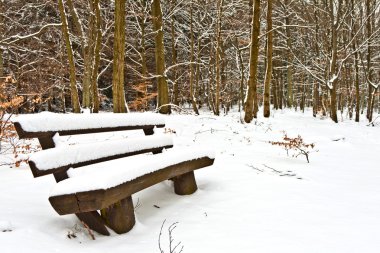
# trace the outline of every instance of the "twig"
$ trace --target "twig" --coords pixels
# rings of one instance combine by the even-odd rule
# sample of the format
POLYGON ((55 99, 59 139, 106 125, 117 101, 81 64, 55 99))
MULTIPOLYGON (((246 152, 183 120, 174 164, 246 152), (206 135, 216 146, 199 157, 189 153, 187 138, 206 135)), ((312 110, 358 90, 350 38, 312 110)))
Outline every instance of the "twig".
POLYGON ((378 116, 370 122, 367 126, 375 126, 375 122, 380 116, 378 116))
POLYGON ((160 253, 164 253, 164 252, 161 247, 161 240, 162 230, 164 225, 166 221, 166 219, 165 219, 162 224, 161 226, 159 235, 158 240, 158 244, 160 252, 160 253))
POLYGON ((88 226, 87 224, 82 221, 81 222, 84 227, 85 227, 89 234, 93 241, 94 239, 95 241, 95 237, 92 231, 88 226))
POLYGON ((253 169, 257 170, 261 172, 264 172, 264 170, 262 170, 250 164, 247 164, 245 165, 253 169))
POLYGON ((280 171, 268 166, 265 164, 263 164, 263 166, 272 170, 277 173, 282 173, 282 171, 280 171))
POLYGON ((170 106, 173 111, 177 111, 178 114, 181 114, 183 111, 185 115, 196 115, 196 114, 191 112, 191 109, 187 109, 183 108, 171 103, 168 104, 166 104, 159 106, 161 107, 156 108, 154 112, 158 112, 164 107, 170 106))
POLYGON ((135 212, 141 205, 140 200, 139 202, 139 198, 138 197, 136 205, 134 207, 135 212))

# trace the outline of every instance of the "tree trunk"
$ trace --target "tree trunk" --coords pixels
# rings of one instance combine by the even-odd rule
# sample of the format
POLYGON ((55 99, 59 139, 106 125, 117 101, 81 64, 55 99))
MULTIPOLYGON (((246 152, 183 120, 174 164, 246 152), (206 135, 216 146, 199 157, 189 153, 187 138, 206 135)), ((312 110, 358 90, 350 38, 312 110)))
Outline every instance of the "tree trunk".
MULTIPOLYGON (((90 14, 89 17, 89 22, 88 26, 87 39, 85 44, 84 55, 84 68, 83 79, 82 86, 83 84, 82 105, 85 108, 91 108, 91 89, 92 77, 94 65, 95 52, 96 34, 96 23, 94 15, 90 14)), ((89 0, 91 12, 95 13, 93 0, 89 0)))
POLYGON ((113 58, 113 74, 112 87, 113 93, 113 109, 114 113, 124 113, 127 111, 124 90, 124 68, 125 46, 125 0, 115 0, 115 28, 114 35, 113 58))
POLYGON ((64 6, 63 0, 59 0, 58 3, 60 14, 62 25, 62 31, 65 42, 68 57, 69 65, 70 82, 71 92, 71 100, 74 113, 80 113, 80 106, 78 92, 76 85, 76 75, 74 57, 71 45, 68 28, 67 18, 64 6))
MULTIPOLYGON (((141 73, 143 78, 142 85, 142 90, 137 93, 138 97, 142 103, 140 109, 144 111, 146 111, 148 106, 147 95, 148 90, 147 89, 147 81, 144 79, 147 78, 148 72, 147 66, 146 45, 145 37, 146 35, 146 18, 145 14, 140 18, 141 36, 141 73)), ((142 2, 144 7, 145 5, 146 7, 146 1, 144 0, 142 2)))
MULTIPOLYGON (((174 23, 174 15, 172 15, 171 18, 171 29, 172 55, 172 65, 176 65, 177 63, 177 56, 176 41, 174 23)), ((173 103, 178 106, 179 104, 178 96, 179 96, 177 77, 178 78, 176 67, 173 70, 173 103)), ((172 6, 173 10, 176 6, 176 0, 173 0, 172 6)))
POLYGON ((271 32, 272 28, 272 0, 267 0, 267 53, 266 72, 264 84, 264 109, 263 116, 267 118, 270 116, 270 86, 272 74, 272 65, 273 43, 273 33, 271 32))
POLYGON ((223 8, 224 0, 218 0, 218 16, 216 38, 216 52, 215 56, 216 62, 215 60, 216 70, 216 74, 215 72, 216 77, 216 81, 215 100, 215 107, 214 105, 215 111, 215 115, 219 115, 220 113, 220 96, 221 76, 221 65, 220 60, 222 56, 221 47, 221 23, 223 8))
POLYGON ((341 5, 341 0, 339 0, 339 4, 337 9, 336 11, 336 15, 334 14, 334 10, 335 8, 333 4, 333 0, 330 0, 330 11, 329 9, 330 15, 330 21, 331 35, 332 33, 331 40, 331 50, 332 50, 331 54, 332 56, 330 66, 330 76, 329 76, 331 85, 329 88, 331 97, 330 106, 330 116, 332 120, 336 123, 338 122, 337 115, 337 82, 336 69, 337 59, 338 47, 337 49, 338 37, 337 30, 341 5), (335 16, 337 16, 336 19, 338 21, 335 21, 335 16))
POLYGON ((98 72, 100 61, 100 53, 102 41, 101 20, 100 6, 99 1, 101 0, 94 0, 94 4, 95 20, 95 28, 96 26, 95 33, 96 39, 94 53, 94 65, 93 67, 91 80, 92 94, 93 113, 98 113, 100 108, 100 105, 98 89, 98 72))
POLYGON ((253 12, 252 27, 251 35, 250 58, 249 80, 247 88, 247 94, 245 100, 245 114, 244 119, 246 123, 250 123, 253 118, 257 116, 257 112, 255 108, 254 108, 257 103, 257 68, 258 64, 259 44, 260 22, 260 0, 254 0, 253 12))
POLYGON ((4 68, 3 53, 3 48, 0 47, 0 77, 3 77, 4 75, 4 68))
POLYGON ((372 33, 372 21, 373 19, 371 13, 371 2, 373 2, 373 0, 366 0, 366 10, 367 18, 368 18, 366 26, 367 34, 367 40, 368 38, 367 45, 367 76, 368 90, 367 111, 367 115, 366 115, 369 122, 373 121, 372 120, 373 102, 373 87, 371 84, 372 80, 371 57, 372 59, 371 51, 372 37, 371 39, 372 33))
MULTIPOLYGON (((286 12, 285 23, 286 27, 285 28, 287 39, 286 37, 287 49, 287 107, 290 108, 293 106, 294 99, 293 96, 293 68, 292 63, 293 59, 291 49, 292 45, 291 38, 291 33, 289 25, 290 25, 290 19, 288 11, 286 12)), ((289 8, 290 0, 286 0, 285 3, 287 9, 289 8)))
POLYGON ((191 1, 190 8, 190 99, 192 106, 193 109, 196 115, 199 115, 199 112, 197 107, 196 100, 194 96, 194 71, 193 67, 194 57, 194 43, 193 24, 193 4, 191 1))
POLYGON ((166 70, 165 61, 165 57, 163 35, 163 29, 162 14, 160 0, 152 0, 152 18, 155 35, 155 51, 156 69, 156 73, 158 77, 157 84, 158 97, 157 100, 157 107, 159 108, 159 112, 163 114, 170 114, 171 110, 169 103, 169 95, 168 86, 165 74, 165 68, 166 70))
POLYGON ((278 110, 279 106, 278 105, 278 76, 274 73, 273 72, 274 81, 272 87, 273 101, 273 105, 275 110, 278 110))
MULTIPOLYGON (((239 96, 239 101, 241 102, 241 106, 244 107, 244 83, 245 79, 244 70, 243 58, 242 57, 241 50, 239 47, 239 43, 237 38, 235 38, 235 41, 237 53, 238 63, 239 63, 240 77, 239 96)), ((240 102, 239 104, 239 113, 240 111, 240 102)))
MULTIPOLYGON (((319 109, 320 102, 319 85, 318 81, 316 81, 313 86, 313 116, 316 117, 318 113, 319 109)), ((314 17, 316 21, 315 34, 315 46, 316 54, 318 55, 320 54, 319 49, 318 40, 320 35, 319 34, 319 18, 317 10, 317 8, 315 8, 314 11, 314 17)), ((316 0, 314 0, 314 7, 316 3, 316 0)))
MULTIPOLYGON (((2 46, 0 44, 0 77, 3 77, 4 75, 4 61, 3 56, 4 50, 2 46)), ((3 38, 3 32, 4 34, 3 25, 4 25, 3 21, 3 17, 4 16, 0 15, 0 42, 3 38)), ((3 1, 0 1, 0 13, 3 13, 3 1)))

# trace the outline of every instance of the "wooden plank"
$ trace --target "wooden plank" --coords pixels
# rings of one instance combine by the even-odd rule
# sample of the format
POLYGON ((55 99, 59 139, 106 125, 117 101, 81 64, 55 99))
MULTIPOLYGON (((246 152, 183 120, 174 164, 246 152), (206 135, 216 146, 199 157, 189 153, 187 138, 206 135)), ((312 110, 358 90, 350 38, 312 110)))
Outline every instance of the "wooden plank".
POLYGON ((61 215, 80 212, 86 212, 103 209, 141 190, 168 179, 173 178, 197 169, 212 165, 215 160, 208 157, 204 157, 199 159, 187 161, 166 167, 162 169, 139 177, 135 179, 105 190, 105 189, 82 192, 79 193, 55 196, 50 197, 49 200, 54 209, 61 215))
POLYGON ((160 153, 164 148, 166 149, 171 148, 174 146, 172 145, 167 145, 165 146, 159 147, 139 150, 137 151, 124 153, 122 154, 114 155, 91 160, 77 163, 73 163, 63 166, 57 167, 47 170, 40 170, 33 161, 29 161, 29 165, 31 169, 33 176, 36 177, 42 176, 54 173, 60 173, 65 172, 70 168, 76 168, 93 164, 112 160, 140 154, 152 152, 153 154, 160 153))

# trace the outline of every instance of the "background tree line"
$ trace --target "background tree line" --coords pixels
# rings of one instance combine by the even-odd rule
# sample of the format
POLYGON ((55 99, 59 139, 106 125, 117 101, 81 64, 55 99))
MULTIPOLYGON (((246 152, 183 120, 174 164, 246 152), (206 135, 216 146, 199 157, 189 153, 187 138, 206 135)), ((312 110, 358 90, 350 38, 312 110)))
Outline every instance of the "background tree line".
POLYGON ((340 114, 359 121, 362 114, 371 122, 374 110, 380 110, 379 94, 380 72, 380 0, 374 0, 160 0, 118 0, 112 1, 90 0, 13 0, 0 2, 0 73, 3 101, 18 95, 24 99, 20 112, 47 110, 63 112, 70 110, 79 112, 81 108, 88 108, 93 111, 112 109, 116 112, 141 111, 157 108, 163 113, 169 113, 171 108, 189 106, 198 114, 201 107, 207 107, 216 115, 228 112, 233 105, 245 111, 245 121, 249 122, 261 112, 268 118, 271 109, 293 108, 299 111, 311 106, 314 117, 318 114, 328 115, 337 123, 340 114))

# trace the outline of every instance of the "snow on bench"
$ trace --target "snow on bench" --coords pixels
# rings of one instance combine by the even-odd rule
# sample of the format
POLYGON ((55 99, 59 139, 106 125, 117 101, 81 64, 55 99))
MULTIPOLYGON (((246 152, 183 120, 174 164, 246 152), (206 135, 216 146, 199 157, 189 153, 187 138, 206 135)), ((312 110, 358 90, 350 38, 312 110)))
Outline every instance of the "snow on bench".
POLYGON ((117 114, 110 113, 92 114, 59 114, 47 112, 16 116, 13 122, 20 139, 31 138, 38 138, 43 149, 55 148, 53 137, 57 132, 60 136, 71 135, 84 134, 108 132, 119 131, 143 129, 146 135, 152 135, 154 132, 154 127, 161 128, 165 126, 165 118, 161 115, 150 113, 139 113, 117 114))
POLYGON ((49 174, 53 174, 58 184, 53 190, 49 200, 55 210, 61 215, 73 213, 90 228, 104 235, 109 235, 108 227, 119 233, 126 233, 135 225, 134 208, 131 195, 136 192, 168 179, 173 179, 175 193, 181 195, 191 194, 196 191, 197 187, 193 171, 213 164, 214 158, 213 152, 197 148, 173 149, 160 154, 163 150, 173 147, 172 139, 164 135, 154 135, 154 127, 165 127, 164 116, 148 113, 112 114, 113 113, 95 114, 65 114, 41 113, 30 115, 19 115, 14 121, 15 128, 20 138, 38 138, 43 150, 31 156, 29 164, 35 177, 49 174), (142 129, 147 136, 104 141, 93 143, 69 145, 60 143, 59 135, 77 135, 128 130, 142 129), (149 153, 154 155, 143 154, 149 153))
POLYGON ((132 187, 127 191, 123 191, 122 195, 118 194, 117 199, 112 199, 111 202, 116 202, 140 190, 148 187, 156 183, 158 177, 160 183, 163 180, 157 175, 164 173, 164 170, 168 170, 165 179, 169 179, 182 174, 204 167, 199 165, 212 165, 214 158, 214 152, 210 150, 204 149, 197 147, 187 147, 185 148, 175 148, 156 155, 144 155, 129 157, 98 164, 86 166, 79 169, 71 169, 68 171, 69 179, 59 182, 51 191, 49 199, 52 205, 59 214, 66 214, 78 212, 84 212, 102 209, 108 206, 110 199, 107 194, 103 195, 102 200, 90 204, 86 201, 81 199, 82 193, 86 192, 88 196, 92 192, 101 190, 107 193, 112 188, 135 184, 139 187, 132 187), (179 170, 181 171, 167 169, 187 162, 188 164, 179 170), (71 205, 66 204, 69 197, 73 201, 71 205), (60 204, 65 201, 65 205, 60 204))
POLYGON ((91 143, 72 145, 62 145, 52 149, 48 149, 35 153, 30 156, 29 163, 32 172, 35 177, 41 176, 61 171, 65 171, 72 167, 79 167, 97 162, 101 162, 137 154, 152 152, 156 153, 161 151, 165 148, 169 148, 173 147, 173 140, 168 136, 158 136, 152 135, 152 136, 128 138, 125 138, 121 140, 112 140, 95 143, 91 143))
POLYGON ((130 130, 134 127, 139 130, 141 126, 150 126, 163 127, 165 124, 165 120, 162 115, 151 113, 124 113, 114 114, 110 113, 92 114, 59 114, 47 112, 41 112, 43 113, 34 114, 20 115, 15 119, 14 123, 20 125, 24 133, 54 132, 53 133, 58 132, 61 136, 66 135, 71 135, 77 131, 86 129, 89 130, 91 129, 97 132, 101 132, 108 129, 111 131, 117 131, 118 129, 129 128, 124 130, 130 130))

